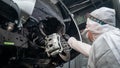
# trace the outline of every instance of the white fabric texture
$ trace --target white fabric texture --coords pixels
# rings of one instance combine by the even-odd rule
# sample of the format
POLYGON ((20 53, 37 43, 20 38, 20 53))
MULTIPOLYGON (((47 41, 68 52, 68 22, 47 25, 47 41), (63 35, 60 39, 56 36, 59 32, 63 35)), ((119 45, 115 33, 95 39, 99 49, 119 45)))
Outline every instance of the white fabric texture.
POLYGON ((68 41, 68 45, 69 43, 70 47, 77 51, 82 53, 83 54, 88 57, 89 55, 89 54, 91 47, 89 44, 84 43, 80 41, 79 41, 73 37, 71 37, 68 41))
MULTIPOLYGON (((116 28, 108 24, 102 25, 96 22, 95 22, 88 18, 87 21, 87 23, 85 31, 90 31, 92 33, 93 37, 93 41, 96 39, 102 34, 110 30, 112 30, 116 28)), ((86 33, 86 37, 88 38, 88 33, 86 33)))
POLYGON ((102 33, 106 32, 110 30, 114 30, 112 29, 116 28, 112 26, 116 26, 115 21, 115 10, 110 8, 104 7, 100 7, 102 8, 97 9, 90 13, 90 16, 91 14, 94 18, 95 17, 100 20, 104 21, 106 24, 102 25, 97 22, 94 21, 89 18, 87 18, 86 26, 86 30, 85 28, 84 33, 86 32, 86 36, 88 39, 89 35, 88 37, 89 32, 86 31, 90 31, 92 34, 93 39, 90 41, 95 41, 93 40, 98 39, 96 38, 100 36, 98 35, 104 34, 102 33))
POLYGON ((73 41, 68 41, 68 42, 72 48, 84 54, 85 54, 89 53, 89 55, 88 68, 120 68, 120 30, 114 27, 115 25, 115 11, 112 9, 104 7, 101 8, 96 10, 90 13, 93 16, 105 22, 107 24, 102 25, 88 18, 87 21, 86 29, 84 30, 83 34, 87 33, 86 34, 86 38, 87 36, 89 40, 90 39, 89 36, 92 35, 93 40, 91 41, 94 41, 92 47, 91 46, 87 47, 88 45, 83 43, 80 41, 75 40, 73 41), (86 51, 91 51, 90 53, 88 52, 86 51), (92 48, 91 49, 91 50, 88 49, 92 48))
POLYGON ((97 9, 90 13, 90 15, 91 15, 105 22, 106 23, 112 25, 113 26, 117 25, 114 23, 116 22, 115 17, 115 10, 110 8, 104 7, 100 7, 102 8, 97 9))
POLYGON ((88 63, 88 68, 120 68, 120 30, 116 28, 116 29, 109 31, 100 36, 93 44, 91 50, 88 63))
MULTIPOLYGON (((102 34, 111 30, 114 30, 116 28, 114 27, 113 26, 115 25, 115 21, 114 23, 115 15, 115 13, 113 9, 108 8, 104 7, 101 8, 96 10, 90 13, 92 15, 95 17, 97 17, 99 19, 100 17, 100 19, 104 19, 104 22, 106 19, 107 23, 103 25, 102 25, 96 22, 91 20, 91 19, 88 18, 87 21, 86 29, 84 30, 82 34, 84 34, 84 36, 86 32, 86 37, 89 39, 91 39, 87 37, 90 37, 88 35, 90 31, 92 34, 92 40, 89 41, 94 41, 102 34), (112 25, 113 23, 114 25, 112 26, 111 25, 111 20, 109 24, 109 21, 107 20, 111 19, 113 20, 112 23, 113 21, 112 25), (108 14, 108 16, 114 15, 112 16, 114 17, 108 17, 102 15, 104 14, 108 14), (101 16, 100 15, 104 16, 103 17, 103 18, 101 16), (108 12, 109 13, 106 12, 107 10, 108 12), (100 12, 102 13, 99 13, 100 12), (105 20, 104 18, 105 17, 105 20)), ((80 42, 82 41, 78 41, 81 43, 75 42, 77 41, 73 39, 73 43, 72 41, 68 41, 68 45, 69 43, 71 47, 76 50, 83 53, 84 54, 85 52, 85 55, 89 53, 88 52, 86 52, 90 50, 85 51, 84 46, 81 46, 86 44, 82 43, 80 42), (78 49, 79 47, 80 49, 81 50, 78 49)), ((88 47, 85 48, 89 49, 91 47, 86 48, 88 47)))

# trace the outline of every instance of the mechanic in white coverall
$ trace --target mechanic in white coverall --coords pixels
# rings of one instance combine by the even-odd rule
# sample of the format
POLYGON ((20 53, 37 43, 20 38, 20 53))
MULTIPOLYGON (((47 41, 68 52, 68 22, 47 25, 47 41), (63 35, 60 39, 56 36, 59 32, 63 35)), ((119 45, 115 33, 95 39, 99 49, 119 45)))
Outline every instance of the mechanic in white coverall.
POLYGON ((68 39, 68 43, 70 46, 70 47, 83 54, 84 54, 84 55, 89 57, 88 64, 88 68, 120 68, 120 30, 117 28, 115 28, 115 11, 116 10, 105 7, 102 7, 98 9, 97 9, 89 14, 88 18, 87 19, 87 23, 85 31, 84 29, 84 34, 89 40, 93 42, 93 44, 91 45, 85 43, 77 40, 73 37, 71 37, 68 39))

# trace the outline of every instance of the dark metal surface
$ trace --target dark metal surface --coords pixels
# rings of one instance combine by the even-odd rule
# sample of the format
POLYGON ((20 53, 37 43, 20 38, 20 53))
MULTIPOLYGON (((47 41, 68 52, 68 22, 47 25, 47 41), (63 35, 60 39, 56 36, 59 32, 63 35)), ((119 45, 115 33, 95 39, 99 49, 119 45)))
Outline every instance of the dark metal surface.
MULTIPOLYGON (((64 34, 65 32, 65 24, 64 24, 62 16, 60 11, 55 5, 50 2, 50 0, 37 0, 36 3, 32 16, 39 20, 44 20, 50 17, 54 17, 55 18, 59 21, 60 25, 57 27, 61 27, 62 28, 58 30, 59 32, 64 34)), ((55 21, 50 24, 55 23, 56 23, 56 21, 55 21)))
POLYGON ((0 9, 1 7, 0 11, 0 15, 1 15, 11 21, 14 22, 14 20, 18 20, 20 16, 20 10, 16 4, 11 0, 0 0, 0 9), (10 11, 7 11, 8 10, 10 11))
POLYGON ((15 33, 9 32, 0 28, 0 36, 2 37, 0 43, 2 45, 4 45, 3 42, 11 42, 15 43, 14 46, 26 48, 28 47, 28 42, 27 44, 28 41, 29 40, 22 35, 15 33))

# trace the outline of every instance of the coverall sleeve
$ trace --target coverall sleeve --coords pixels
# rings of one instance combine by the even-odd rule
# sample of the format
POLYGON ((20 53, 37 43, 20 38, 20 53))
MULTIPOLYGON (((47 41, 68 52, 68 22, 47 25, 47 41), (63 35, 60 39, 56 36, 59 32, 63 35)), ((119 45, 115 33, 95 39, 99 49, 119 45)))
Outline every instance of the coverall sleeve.
POLYGON ((91 48, 91 45, 87 44, 77 40, 73 37, 71 37, 68 41, 68 45, 69 43, 70 47, 79 52, 85 55, 85 56, 89 56, 89 52, 91 48))

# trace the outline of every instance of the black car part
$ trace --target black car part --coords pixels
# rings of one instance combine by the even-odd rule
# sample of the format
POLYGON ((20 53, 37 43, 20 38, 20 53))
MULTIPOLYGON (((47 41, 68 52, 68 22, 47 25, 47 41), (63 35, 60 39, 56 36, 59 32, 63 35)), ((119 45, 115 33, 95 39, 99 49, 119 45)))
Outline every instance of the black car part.
MULTIPOLYGON (((29 68, 29 67, 34 68, 45 68, 49 67, 49 66, 53 68, 53 67, 58 66, 66 62, 65 60, 68 58, 64 59, 62 58, 71 55, 66 51, 66 47, 68 44, 66 45, 65 40, 63 40, 59 39, 63 49, 60 56, 59 53, 54 55, 55 56, 49 56, 45 50, 46 50, 46 44, 45 38, 55 33, 57 33, 60 37, 66 33, 68 33, 68 35, 73 36, 76 34, 78 34, 78 32, 76 29, 76 27, 73 20, 72 21, 72 17, 68 16, 69 18, 67 22, 67 19, 63 20, 63 17, 59 9, 53 4, 48 0, 36 0, 36 5, 35 5, 33 13, 25 23, 22 23, 23 26, 19 28, 20 27, 17 27, 19 24, 19 16, 20 10, 16 10, 19 9, 15 3, 10 0, 8 1, 2 1, 0 2, 1 14, 3 11, 3 15, 2 14, 0 16, 5 19, 3 19, 3 25, 1 22, 0 27, 1 25, 0 30, 1 31, 0 36, 1 40, 0 41, 1 46, 0 47, 1 52, 0 55, 0 67, 2 68, 7 67, 5 68, 16 67, 17 64, 18 68, 22 66, 29 68), (15 10, 14 6, 10 6, 12 5, 16 5, 17 8, 15 10), (8 12, 8 7, 10 10, 10 8, 12 9, 8 12), (2 5, 5 4, 3 9, 2 5), (75 31, 70 33, 69 33, 70 31, 75 31), (4 13, 6 10, 7 12, 8 13, 4 13), (8 21, 8 22, 5 21, 9 20, 8 21), (18 23, 16 21, 17 19, 18 23), (7 29, 8 27, 9 29, 9 30, 7 29), (14 25, 15 27, 13 27, 14 25), (12 27, 12 31, 11 29, 12 27), (4 11, 3 10, 4 8, 4 11), (13 14, 15 15, 12 15, 13 14), (67 28, 68 27, 70 28, 67 28)), ((78 55, 74 55, 72 56, 76 56, 78 55)), ((66 12, 66 9, 65 10, 66 12)))
POLYGON ((1 28, 11 31, 13 31, 16 30, 19 24, 20 18, 20 9, 18 7, 13 1, 9 0, 8 1, 4 0, 0 0, 0 9, 1 7, 0 12, 0 18, 1 24, 4 26, 0 26, 1 28), (13 30, 13 29, 14 29, 15 30, 13 30))
POLYGON ((8 0, 0 0, 0 9, 1 7, 0 11, 0 15, 6 18, 12 22, 15 22, 15 20, 19 20, 20 14, 20 10, 16 4, 10 0, 6 1, 8 0), (7 11, 8 10, 10 11, 7 11))

